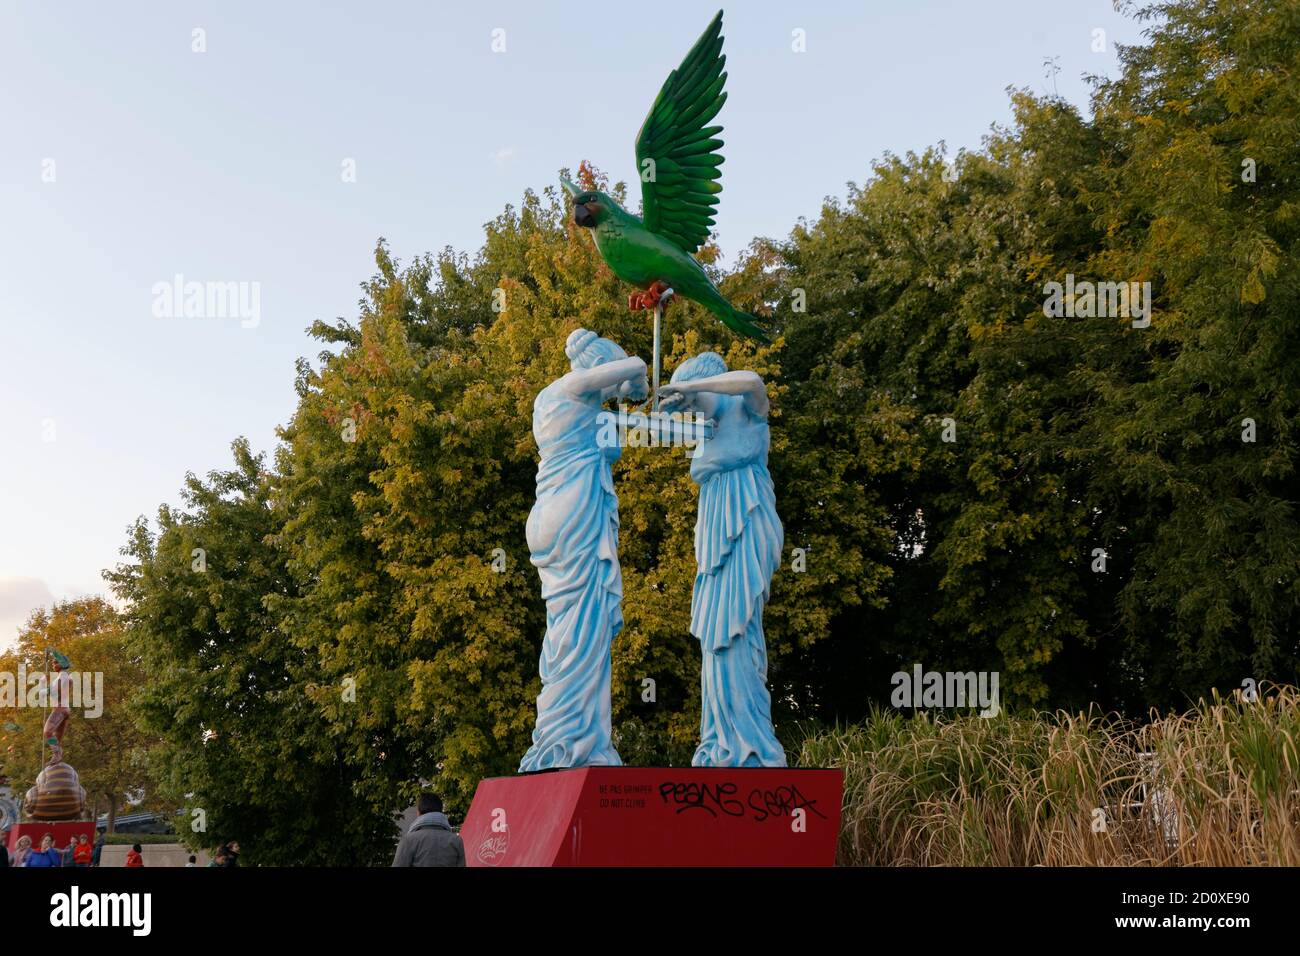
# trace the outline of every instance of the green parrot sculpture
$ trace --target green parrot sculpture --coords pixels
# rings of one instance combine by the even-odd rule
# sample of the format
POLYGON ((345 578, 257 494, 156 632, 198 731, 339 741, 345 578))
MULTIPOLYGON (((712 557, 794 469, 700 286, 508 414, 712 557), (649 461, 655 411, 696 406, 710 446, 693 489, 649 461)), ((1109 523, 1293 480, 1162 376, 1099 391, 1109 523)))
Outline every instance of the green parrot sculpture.
POLYGON ((668 290, 703 305, 734 331, 765 341, 766 335, 757 318, 733 307, 721 294, 693 255, 708 238, 718 200, 722 140, 715 138, 724 127, 705 125, 717 115, 726 99, 721 10, 659 92, 637 136, 636 154, 642 187, 642 218, 632 215, 604 192, 582 189, 566 179, 561 181, 574 202, 574 219, 578 226, 591 230, 598 251, 616 276, 647 291, 629 297, 630 309, 653 309, 668 290))

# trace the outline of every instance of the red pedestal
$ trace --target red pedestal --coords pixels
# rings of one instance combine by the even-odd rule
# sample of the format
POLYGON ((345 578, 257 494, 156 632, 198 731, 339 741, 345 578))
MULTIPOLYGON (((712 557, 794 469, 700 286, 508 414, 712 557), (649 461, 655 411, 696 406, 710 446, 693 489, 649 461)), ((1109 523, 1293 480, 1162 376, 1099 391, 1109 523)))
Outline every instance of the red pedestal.
POLYGON ((94 843, 96 825, 94 821, 43 822, 35 821, 13 824, 9 832, 8 849, 12 852, 16 850, 19 839, 25 835, 31 837, 32 851, 39 851, 42 838, 47 834, 53 834, 55 846, 61 850, 66 848, 70 839, 77 839, 82 833, 86 834, 89 842, 94 843))
POLYGON ((468 866, 831 866, 835 862, 844 776, 840 770, 779 768, 662 768, 590 767, 482 780, 461 830, 468 866))

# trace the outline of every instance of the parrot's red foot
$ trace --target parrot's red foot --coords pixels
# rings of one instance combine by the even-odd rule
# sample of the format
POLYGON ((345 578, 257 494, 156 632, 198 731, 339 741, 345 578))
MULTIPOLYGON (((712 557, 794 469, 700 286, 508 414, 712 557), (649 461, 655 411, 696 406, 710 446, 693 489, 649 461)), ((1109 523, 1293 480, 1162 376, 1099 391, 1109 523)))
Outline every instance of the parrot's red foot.
POLYGON ((654 309, 662 302, 666 305, 671 298, 671 288, 661 280, 655 280, 646 291, 629 295, 629 309, 633 311, 654 309), (670 294, 665 296, 665 292, 670 294))

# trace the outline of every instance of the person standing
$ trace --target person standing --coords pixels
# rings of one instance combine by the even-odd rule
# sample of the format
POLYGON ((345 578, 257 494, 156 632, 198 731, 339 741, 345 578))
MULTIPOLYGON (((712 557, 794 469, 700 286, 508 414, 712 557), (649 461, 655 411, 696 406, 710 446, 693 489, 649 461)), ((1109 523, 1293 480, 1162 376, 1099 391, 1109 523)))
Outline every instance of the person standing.
POLYGON ((94 848, 90 843, 85 833, 79 835, 78 841, 75 847, 73 855, 74 866, 78 868, 90 868, 92 864, 94 848))
POLYGON ((103 847, 105 843, 105 830, 102 828, 97 828, 97 833, 95 842, 93 846, 91 863, 93 867, 99 867, 103 847))
POLYGON ((227 843, 224 848, 225 852, 225 861, 222 865, 229 868, 233 868, 239 866, 238 859, 240 851, 240 846, 238 842, 232 840, 227 843))
POLYGON ((60 868, 62 864, 62 853, 54 844, 54 838, 52 834, 47 833, 42 838, 39 850, 30 852, 23 865, 27 867, 48 868, 60 868))
POLYGON ((618 560, 618 503, 612 483, 611 465, 622 453, 617 443, 600 440, 603 402, 619 396, 641 401, 647 392, 645 361, 627 355, 619 345, 588 330, 578 329, 568 336, 565 348, 572 370, 538 392, 533 407, 533 433, 540 453, 535 502, 526 523, 526 540, 540 577, 547 622, 539 664, 542 683, 532 744, 520 762, 519 773, 569 767, 622 765, 611 738, 611 645, 623 626, 621 572, 618 560))
POLYGON ((12 863, 13 867, 21 867, 26 866, 26 862, 30 855, 32 842, 29 836, 24 835, 20 837, 15 847, 12 863))
POLYGON ((459 836, 452 831, 450 824, 443 812, 443 805, 440 797, 431 793, 421 794, 417 808, 419 815, 399 843, 391 867, 462 867, 466 865, 463 842, 459 836))
POLYGON ((766 387, 753 371, 729 371, 720 355, 707 351, 682 363, 660 390, 662 412, 689 408, 715 421, 713 436, 692 456, 690 470, 700 489, 695 537, 697 571, 692 594, 691 633, 700 641, 702 652, 701 740, 692 760, 692 766, 745 767, 786 767, 786 753, 774 734, 767 678, 767 657, 762 615, 783 548, 783 528, 777 514, 773 483, 767 465, 770 439, 766 387))

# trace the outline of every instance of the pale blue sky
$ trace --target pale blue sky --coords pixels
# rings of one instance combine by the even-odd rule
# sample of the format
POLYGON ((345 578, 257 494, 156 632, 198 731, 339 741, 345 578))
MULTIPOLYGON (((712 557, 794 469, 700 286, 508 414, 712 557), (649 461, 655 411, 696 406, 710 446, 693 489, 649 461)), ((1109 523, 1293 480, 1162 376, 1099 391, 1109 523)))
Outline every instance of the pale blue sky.
MULTIPOLYGON (((604 4, 363 2, 359 3, 170 2, 118 4, 0 0, 0 573, 0 647, 36 604, 106 589, 98 573, 115 563, 129 522, 176 498, 184 473, 227 466, 230 440, 241 434, 265 451, 293 408, 293 359, 320 350, 304 333, 313 319, 353 316, 377 236, 402 259, 447 245, 474 252, 486 220, 586 157, 616 178, 632 178, 634 135, 657 89, 716 11, 719 1, 604 4), (236 318, 155 318, 152 287, 179 274, 188 280, 259 283, 260 319, 254 328, 236 318), (206 30, 206 53, 192 52, 194 28, 206 30), (342 182, 342 163, 356 162, 356 183, 342 182), (504 29, 505 53, 492 52, 493 30, 504 29)), ((721 115, 728 156, 717 230, 728 260, 758 235, 784 236, 800 216, 816 216, 822 199, 866 178, 873 158, 946 140, 950 150, 977 148, 991 123, 1009 120, 1006 86, 1050 90, 1042 60, 1059 55, 1058 92, 1086 105, 1085 73, 1115 74, 1114 42, 1140 42, 1139 26, 1115 14, 1108 0, 963 0, 733 3, 724 18, 729 98, 721 115), (1107 51, 1092 52, 1095 28, 1106 30, 1107 51), (790 49, 795 29, 806 32, 806 53, 790 49)))

